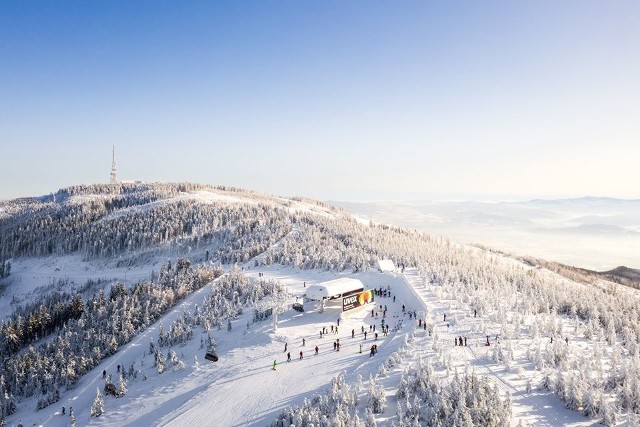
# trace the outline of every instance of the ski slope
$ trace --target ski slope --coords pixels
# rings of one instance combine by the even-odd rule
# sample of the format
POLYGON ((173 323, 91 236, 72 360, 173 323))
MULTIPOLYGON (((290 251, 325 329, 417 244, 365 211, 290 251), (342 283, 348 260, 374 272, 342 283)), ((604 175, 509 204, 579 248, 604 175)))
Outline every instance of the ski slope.
MULTIPOLYGON (((31 412, 32 405, 23 405, 18 413, 9 418, 9 425, 15 425, 21 420, 24 425, 69 426, 68 409, 72 406, 78 425, 117 426, 265 426, 272 422, 281 409, 289 405, 300 405, 304 399, 325 391, 332 378, 344 371, 347 383, 355 383, 359 375, 365 383, 371 374, 376 375, 384 361, 394 352, 404 352, 403 365, 387 373, 383 379, 388 401, 386 413, 377 415, 378 425, 390 425, 395 415, 395 394, 403 369, 419 357, 435 360, 448 359, 452 369, 474 368, 478 374, 489 376, 504 393, 510 393, 513 405, 512 425, 556 426, 560 425, 581 426, 592 425, 596 422, 564 408, 561 401, 546 390, 525 391, 527 378, 537 376, 534 368, 524 357, 523 346, 517 347, 514 367, 509 370, 490 361, 481 325, 493 338, 500 328, 489 319, 478 318, 455 301, 440 298, 437 286, 426 284, 414 269, 407 269, 404 274, 370 271, 348 276, 360 279, 369 288, 390 287, 392 297, 376 299, 376 305, 388 305, 387 322, 394 330, 386 338, 380 333, 378 339, 379 353, 371 358, 368 350, 374 342, 372 332, 364 339, 361 328, 376 324, 379 330, 381 317, 372 317, 370 307, 342 314, 340 306, 328 307, 322 314, 313 309, 300 313, 289 309, 279 317, 276 331, 272 320, 250 324, 253 310, 248 310, 232 323, 232 330, 222 329, 212 331, 220 360, 214 363, 204 360, 200 341, 201 331, 196 331, 192 342, 174 348, 186 366, 157 375, 148 344, 156 338, 161 323, 166 327, 185 310, 201 304, 207 294, 209 285, 195 292, 142 334, 81 379, 76 388, 63 394, 60 402, 37 412, 31 412), (105 413, 97 418, 89 416, 89 409, 98 389, 104 388, 103 371, 117 379, 117 366, 129 367, 132 363, 139 372, 137 379, 128 382, 126 395, 120 398, 105 396, 105 413), (407 316, 413 310, 432 327, 432 335, 407 316), (339 334, 327 334, 321 339, 318 331, 336 324, 339 317, 339 334), (456 336, 468 337, 468 347, 453 346, 456 336), (333 351, 333 341, 340 339, 340 351, 333 351), (285 342, 291 354, 292 361, 286 362, 285 342), (434 350, 433 339, 439 340, 440 351, 434 350), (314 354, 314 346, 319 347, 319 355, 314 354), (68 415, 60 414, 64 405, 68 415), (276 371, 272 369, 274 359, 277 363, 276 371), (446 312, 448 323, 442 319, 446 312)), ((257 277, 261 272, 265 278, 278 281, 288 287, 291 303, 302 297, 306 285, 345 276, 330 272, 306 271, 276 266, 252 271, 245 266, 246 275, 257 277)), ((440 368, 439 373, 446 377, 446 371, 440 368)))

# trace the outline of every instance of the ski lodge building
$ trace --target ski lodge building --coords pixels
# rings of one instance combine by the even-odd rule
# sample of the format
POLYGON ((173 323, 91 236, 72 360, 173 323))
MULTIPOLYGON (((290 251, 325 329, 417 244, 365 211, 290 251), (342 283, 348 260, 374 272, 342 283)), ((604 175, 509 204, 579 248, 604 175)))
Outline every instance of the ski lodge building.
POLYGON ((363 284, 360 280, 352 278, 339 278, 333 280, 312 285, 307 288, 305 296, 308 300, 321 301, 336 299, 353 295, 363 292, 365 288, 363 284))

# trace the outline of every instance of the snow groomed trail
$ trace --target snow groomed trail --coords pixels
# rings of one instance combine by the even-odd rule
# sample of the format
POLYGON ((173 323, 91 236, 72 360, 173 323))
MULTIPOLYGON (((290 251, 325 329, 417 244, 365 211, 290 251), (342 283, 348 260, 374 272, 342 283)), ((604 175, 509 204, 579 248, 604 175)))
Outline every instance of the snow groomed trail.
MULTIPOLYGON (((250 330, 235 342, 239 345, 228 353, 222 351, 220 362, 212 365, 202 366, 200 374, 208 379, 208 386, 177 410, 158 421, 156 425, 180 426, 187 425, 210 425, 214 416, 217 425, 224 426, 268 425, 281 409, 289 405, 300 405, 305 398, 311 399, 314 395, 325 391, 332 379, 344 372, 347 383, 354 384, 360 374, 365 383, 370 374, 375 374, 384 360, 404 344, 404 332, 391 333, 385 338, 381 332, 376 341, 373 332, 369 332, 369 326, 377 323, 369 309, 355 311, 347 316, 341 316, 339 310, 329 308, 323 314, 313 311, 304 313, 288 312, 281 316, 277 331, 272 331, 272 320, 260 325, 260 330, 250 330), (373 357, 369 357, 369 348, 374 343, 379 345, 379 353, 373 357), (341 322, 337 333, 331 333, 330 326, 337 326, 338 316, 341 322), (334 350, 333 344, 338 339, 340 343, 340 351, 334 350), (320 337, 320 330, 326 326, 328 333, 320 337), (215 372, 228 371, 223 376, 216 376, 215 372), (274 358, 277 362, 276 371, 272 369, 274 358), (363 326, 368 333, 366 340, 362 331, 363 326), (291 354, 291 361, 287 363, 287 351, 291 354), (316 345, 320 351, 315 354, 316 345), (352 339, 352 329, 356 334, 352 339), (300 360, 300 350, 304 355, 300 360)), ((290 282, 288 286, 293 295, 300 295, 304 293, 303 281, 290 277, 280 277, 290 282)), ((381 285, 388 282, 387 277, 377 274, 366 274, 367 282, 381 285)), ((394 316, 389 316, 392 326, 403 327, 399 310, 394 316)), ((266 271, 264 277, 271 277, 282 273, 266 271)))

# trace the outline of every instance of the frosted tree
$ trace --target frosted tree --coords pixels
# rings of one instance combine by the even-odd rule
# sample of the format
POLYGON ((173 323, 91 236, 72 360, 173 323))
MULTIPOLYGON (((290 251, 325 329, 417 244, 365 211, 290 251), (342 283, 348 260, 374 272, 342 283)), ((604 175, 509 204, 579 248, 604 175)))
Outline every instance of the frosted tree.
POLYGON ((377 414, 384 413, 386 406, 386 398, 384 388, 377 382, 376 378, 371 375, 370 376, 368 394, 368 402, 367 406, 372 412, 377 414))
POLYGON ((610 427, 616 426, 618 417, 617 416, 617 410, 616 405, 612 402, 603 402, 601 409, 600 415, 602 416, 602 422, 605 426, 610 427))
POLYGON ((590 389, 585 394, 583 405, 582 413, 586 416, 591 417, 595 417, 599 416, 602 399, 602 393, 596 390, 590 389))
POLYGON ((156 349, 155 354, 155 363, 156 369, 158 374, 161 374, 165 372, 166 368, 166 366, 164 358, 160 350, 156 349))
POLYGON ((173 369, 175 371, 183 369, 185 366, 184 362, 181 361, 176 352, 172 349, 171 348, 168 352, 167 360, 170 362, 173 369))
POLYGON ((90 416, 94 417, 98 417, 103 414, 105 409, 104 406, 104 397, 99 388, 98 387, 96 391, 97 391, 95 399, 94 399, 90 409, 90 416))
POLYGON ((583 409, 584 405, 585 387, 583 379, 578 374, 574 374, 571 378, 567 393, 567 399, 565 403, 568 409, 577 411, 583 409))
POLYGON ((367 407, 365 410, 365 427, 377 427, 377 424, 375 420, 374 414, 371 408, 367 407))
POLYGON ((118 386, 116 392, 117 396, 124 396, 127 392, 127 384, 124 375, 121 375, 119 381, 118 386))

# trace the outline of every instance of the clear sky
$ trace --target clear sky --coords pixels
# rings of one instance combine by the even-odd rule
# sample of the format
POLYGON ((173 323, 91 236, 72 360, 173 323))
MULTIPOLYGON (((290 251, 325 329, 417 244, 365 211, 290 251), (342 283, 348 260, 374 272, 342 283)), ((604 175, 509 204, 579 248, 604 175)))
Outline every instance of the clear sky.
POLYGON ((557 197, 592 195, 640 199, 640 4, 636 1, 315 1, 6 1, 0 2, 0 199, 48 194, 68 185, 109 181, 112 145, 116 144, 119 178, 148 181, 187 181, 236 186, 279 195, 300 195, 323 199, 402 198, 413 194, 433 198, 504 198, 557 197))

